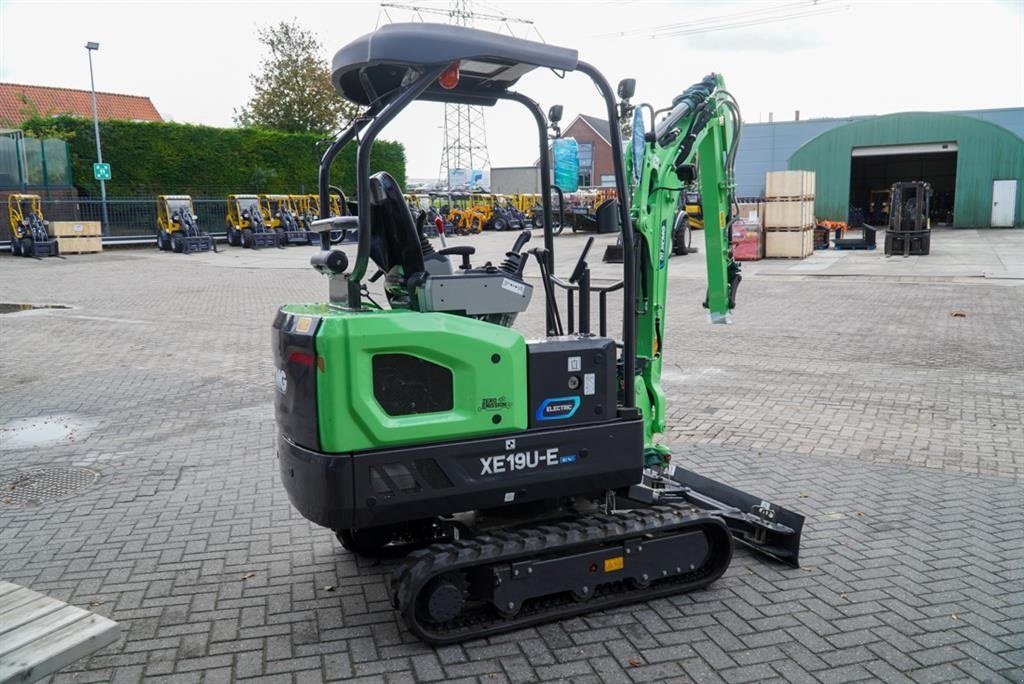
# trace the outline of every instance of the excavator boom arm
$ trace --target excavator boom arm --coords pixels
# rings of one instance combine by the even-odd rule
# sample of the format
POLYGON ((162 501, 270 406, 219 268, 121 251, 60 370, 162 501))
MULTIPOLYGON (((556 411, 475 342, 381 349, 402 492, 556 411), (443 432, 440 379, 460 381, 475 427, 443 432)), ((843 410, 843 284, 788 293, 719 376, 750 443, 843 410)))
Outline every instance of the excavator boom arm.
POLYGON ((676 98, 670 111, 644 138, 641 157, 632 146, 627 151, 627 166, 638 180, 632 196, 631 215, 635 226, 637 247, 639 254, 637 300, 637 348, 643 382, 637 384, 637 401, 649 417, 646 438, 648 449, 655 450, 653 435, 665 430, 665 399, 661 379, 668 283, 668 262, 672 249, 672 228, 684 185, 698 181, 702 197, 708 285, 705 304, 712 322, 728 322, 739 280, 739 267, 732 258, 729 234, 734 192, 731 169, 739 130, 739 110, 719 75, 709 75, 676 98))

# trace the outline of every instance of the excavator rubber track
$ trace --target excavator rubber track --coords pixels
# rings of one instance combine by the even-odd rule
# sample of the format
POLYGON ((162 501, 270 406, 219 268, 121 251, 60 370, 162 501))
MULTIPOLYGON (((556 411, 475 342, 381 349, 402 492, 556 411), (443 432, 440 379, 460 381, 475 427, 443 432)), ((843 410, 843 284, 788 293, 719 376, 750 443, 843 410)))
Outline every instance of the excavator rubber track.
POLYGON ((732 543, 729 530, 721 520, 687 504, 671 504, 608 514, 588 515, 557 524, 483 534, 474 538, 436 544, 410 553, 392 576, 392 599, 412 633, 427 642, 438 645, 485 637, 545 622, 706 587, 723 574, 732 559, 732 543))

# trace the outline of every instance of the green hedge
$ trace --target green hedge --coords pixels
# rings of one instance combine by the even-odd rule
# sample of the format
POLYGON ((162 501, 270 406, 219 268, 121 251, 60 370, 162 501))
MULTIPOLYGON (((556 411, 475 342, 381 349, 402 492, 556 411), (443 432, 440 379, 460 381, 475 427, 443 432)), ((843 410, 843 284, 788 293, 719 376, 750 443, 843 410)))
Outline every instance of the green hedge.
MULTIPOLYGON (((315 193, 317 185, 318 156, 316 144, 321 136, 311 133, 289 133, 255 128, 227 129, 176 123, 107 121, 99 123, 104 161, 111 164, 113 179, 107 183, 107 195, 118 197, 163 194, 189 194, 195 196, 218 196, 233 193, 315 193)), ((33 118, 22 126, 33 133, 59 136, 69 141, 74 184, 83 196, 99 196, 99 186, 92 176, 95 148, 92 120, 77 117, 33 118)), ((387 171, 405 186, 405 148, 398 142, 376 141, 371 159, 371 171, 387 171)), ((348 194, 355 194, 355 144, 350 144, 340 154, 332 168, 332 181, 348 194)))

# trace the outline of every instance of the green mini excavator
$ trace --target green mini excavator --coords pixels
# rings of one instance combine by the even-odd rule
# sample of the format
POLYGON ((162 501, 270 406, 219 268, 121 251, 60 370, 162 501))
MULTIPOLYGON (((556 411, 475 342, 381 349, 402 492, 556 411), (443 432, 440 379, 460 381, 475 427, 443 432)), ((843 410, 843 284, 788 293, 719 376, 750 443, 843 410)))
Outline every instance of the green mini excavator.
POLYGON ((572 50, 464 27, 417 23, 386 25, 347 44, 333 58, 332 81, 336 91, 364 111, 325 151, 319 167, 320 219, 313 223, 322 247, 310 261, 328 279, 328 302, 281 306, 273 324, 279 471, 291 502, 306 519, 333 530, 344 547, 359 554, 402 553, 389 587, 394 605, 413 634, 436 645, 478 638, 538 623, 708 586, 727 570, 735 542, 796 566, 803 516, 673 464, 668 449, 654 440, 665 428, 665 396, 660 384, 672 219, 682 185, 698 179, 703 197, 709 282, 706 305, 714 322, 728 319, 740 274, 729 253, 732 184, 730 171, 738 140, 739 110, 718 76, 709 76, 681 93, 665 111, 631 103, 632 81, 619 83, 619 100, 602 74, 572 50), (416 100, 490 106, 502 101, 521 104, 536 122, 542 188, 551 187, 546 116, 536 102, 512 88, 536 68, 583 75, 596 84, 611 121, 637 110, 650 110, 650 130, 634 115, 632 142, 624 158, 618 126, 611 127, 618 204, 610 215, 623 235, 622 281, 607 285, 591 284, 586 248, 566 280, 555 275, 551 195, 543 193, 544 244, 528 250, 529 232, 519 234, 502 262, 473 265, 474 247, 464 244, 435 251, 390 174, 369 172, 372 143, 395 116, 416 100), (328 216, 330 168, 341 149, 356 139, 357 216, 328 216), (529 305, 537 282, 544 294, 546 338, 529 341, 511 325, 529 305), (330 233, 343 229, 359 235, 355 259, 331 247, 330 233), (622 293, 621 335, 610 337, 607 298, 622 293), (567 289, 577 303, 563 319, 555 292, 567 289), (371 299, 366 282, 382 279, 385 301, 371 299), (590 301, 600 299, 596 331, 591 328, 590 301))

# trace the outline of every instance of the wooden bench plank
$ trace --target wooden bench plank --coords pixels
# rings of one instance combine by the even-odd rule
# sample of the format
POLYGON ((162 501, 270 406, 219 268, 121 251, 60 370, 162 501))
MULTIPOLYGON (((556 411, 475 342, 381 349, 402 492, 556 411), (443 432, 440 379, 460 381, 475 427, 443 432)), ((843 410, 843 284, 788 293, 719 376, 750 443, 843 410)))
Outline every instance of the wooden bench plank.
POLYGON ((116 641, 119 636, 120 628, 118 624, 106 618, 85 611, 85 617, 46 635, 45 644, 33 642, 0 657, 0 682, 7 683, 34 681, 52 673, 99 649, 116 641))
POLYGON ((0 639, 0 662, 6 662, 8 654, 24 646, 36 641, 43 642, 48 635, 68 625, 81 620, 91 614, 86 611, 72 606, 65 605, 58 610, 46 615, 40 616, 36 619, 24 625, 19 629, 5 633, 0 639))
POLYGON ((51 674, 117 640, 121 629, 117 623, 88 611, 8 582, 0 582, 0 684, 31 682, 51 674))
POLYGON ((4 620, 6 613, 14 610, 27 603, 31 602, 41 595, 36 592, 23 588, 13 591, 0 598, 0 621, 4 620))
POLYGON ((6 581, 0 580, 0 596, 15 590, 22 588, 20 586, 6 581))
POLYGON ((0 645, 4 644, 4 634, 13 631, 34 620, 41 618, 66 606, 64 603, 42 595, 36 594, 36 598, 32 601, 4 614, 0 618, 0 645))

